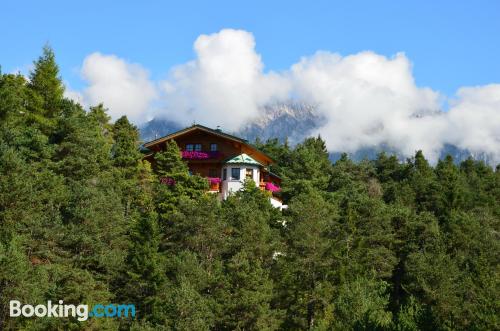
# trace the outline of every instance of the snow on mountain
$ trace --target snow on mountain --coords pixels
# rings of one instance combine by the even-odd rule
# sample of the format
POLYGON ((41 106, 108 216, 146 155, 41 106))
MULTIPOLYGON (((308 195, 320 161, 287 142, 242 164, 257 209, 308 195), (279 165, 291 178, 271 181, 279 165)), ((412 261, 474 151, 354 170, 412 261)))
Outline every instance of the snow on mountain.
MULTIPOLYGON (((277 138, 282 142, 286 140, 292 145, 299 143, 309 136, 315 134, 315 130, 320 127, 323 120, 322 116, 318 111, 316 106, 300 102, 291 101, 284 103, 275 103, 265 106, 258 117, 245 125, 238 132, 232 132, 222 129, 222 130, 253 142, 257 137, 262 141, 272 138, 277 138)), ((166 119, 156 118, 140 126, 141 139, 145 142, 150 141, 176 131, 181 130, 183 126, 175 122, 166 119)), ((469 151, 457 147, 452 145, 445 145, 441 152, 441 159, 449 154, 458 162, 466 159, 470 157, 492 164, 492 160, 485 154, 474 154, 469 151)), ((376 157, 378 153, 385 151, 390 154, 398 154, 386 146, 371 147, 362 148, 357 151, 352 153, 348 153, 349 157, 358 161, 364 159, 372 159, 376 157)), ((440 111, 423 111, 415 114, 416 117, 424 116, 429 114, 438 115, 440 111)), ((338 159, 342 153, 336 152, 330 154, 330 158, 334 160, 338 159)), ((402 161, 406 158, 401 155, 397 155, 402 161)))

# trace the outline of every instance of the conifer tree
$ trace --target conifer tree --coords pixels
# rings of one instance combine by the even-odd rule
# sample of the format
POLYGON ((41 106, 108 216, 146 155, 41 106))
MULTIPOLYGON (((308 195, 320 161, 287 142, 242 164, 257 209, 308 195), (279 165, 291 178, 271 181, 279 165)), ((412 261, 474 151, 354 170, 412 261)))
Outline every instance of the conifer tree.
POLYGON ((122 116, 112 125, 114 144, 112 152, 114 165, 126 169, 136 169, 138 162, 142 156, 139 150, 139 133, 137 127, 130 123, 126 116, 122 116))
POLYGON ((286 223, 285 239, 287 248, 278 259, 281 281, 279 289, 279 296, 280 308, 287 310, 283 328, 288 329, 313 329, 330 317, 330 303, 333 298, 334 257, 331 253, 331 239, 336 211, 328 205, 317 191, 311 191, 294 197, 290 203, 289 208, 290 215, 286 223))
POLYGON ((53 118, 59 115, 60 109, 60 103, 63 98, 64 86, 59 76, 59 68, 55 61, 55 56, 53 51, 50 46, 47 45, 43 47, 43 53, 34 64, 34 68, 30 75, 29 83, 28 87, 37 93, 43 99, 43 115, 49 118, 53 118))
POLYGON ((290 198, 292 194, 299 194, 313 188, 319 190, 326 190, 328 186, 330 179, 332 167, 324 140, 319 136, 315 138, 308 138, 302 143, 297 145, 290 155, 290 165, 283 173, 284 177, 283 196, 286 200, 290 198))
POLYGON ((164 266, 164 262, 159 253, 159 231, 157 221, 157 216, 153 211, 148 214, 141 215, 133 227, 131 235, 131 245, 125 261, 126 269, 122 271, 126 273, 124 287, 119 290, 122 294, 121 297, 132 303, 137 303, 137 314, 143 319, 158 319, 157 315, 156 317, 159 301, 158 296, 165 282, 164 266))
POLYGON ((172 214, 176 209, 181 200, 185 198, 191 199, 199 197, 205 193, 208 188, 208 184, 207 180, 199 176, 190 174, 186 163, 182 160, 179 148, 174 141, 167 142, 165 150, 155 154, 155 160, 154 169, 158 179, 156 186, 156 204, 159 214, 161 226, 171 218, 172 214))
POLYGON ((438 185, 435 174, 428 162, 423 155, 422 151, 418 151, 415 155, 414 159, 409 163, 409 169, 410 173, 409 177, 410 186, 414 192, 415 200, 415 208, 419 211, 425 211, 436 212, 438 208, 437 204, 439 200, 438 193, 438 185))
POLYGON ((113 146, 111 152, 112 160, 114 168, 116 169, 121 180, 119 182, 123 197, 123 202, 125 206, 125 216, 129 217, 131 211, 137 203, 138 195, 142 194, 139 192, 137 183, 140 179, 141 175, 145 174, 150 171, 145 169, 147 161, 141 161, 142 155, 139 151, 139 133, 137 128, 129 122, 127 118, 123 116, 114 123, 112 128, 113 138, 113 146))

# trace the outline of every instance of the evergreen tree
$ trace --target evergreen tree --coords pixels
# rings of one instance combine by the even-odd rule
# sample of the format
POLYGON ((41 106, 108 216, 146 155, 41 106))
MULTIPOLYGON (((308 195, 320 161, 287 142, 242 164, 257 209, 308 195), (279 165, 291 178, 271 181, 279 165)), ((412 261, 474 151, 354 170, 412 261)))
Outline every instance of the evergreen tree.
POLYGON ((63 100, 64 86, 59 76, 59 68, 55 61, 55 56, 53 51, 50 46, 46 45, 43 49, 43 53, 34 64, 34 68, 30 75, 28 87, 43 99, 43 115, 48 118, 53 118, 59 115, 60 109, 60 102, 63 100))
POLYGON ((332 167, 324 140, 319 136, 316 138, 308 138, 302 143, 298 145, 292 152, 290 158, 290 164, 283 173, 284 179, 283 192, 283 196, 286 201, 293 195, 305 192, 311 188, 319 190, 326 190, 328 186, 330 179, 332 167))
POLYGON ((284 197, 290 208, 282 211, 271 206, 268 195, 248 179, 241 190, 223 201, 208 192, 207 180, 190 172, 174 142, 167 143, 165 152, 157 153, 152 164, 141 159, 138 130, 124 116, 112 124, 103 104, 85 110, 65 97, 52 50, 46 46, 27 82, 24 76, 0 73, 0 330, 279 330, 498 330, 498 269, 500 217, 500 169, 471 158, 456 166, 450 156, 431 166, 421 151, 404 163, 382 152, 375 161, 352 162, 345 154, 332 165, 323 139, 311 137, 293 148, 275 139, 255 144, 279 162, 271 170, 282 176, 284 197), (137 308, 137 319, 90 319, 84 323, 72 318, 9 318, 9 301, 15 298, 29 305, 59 300, 72 304, 133 303, 137 308))
POLYGON ((313 329, 327 322, 331 317, 331 303, 334 293, 334 270, 335 256, 331 253, 332 241, 335 231, 335 219, 338 213, 322 197, 317 191, 311 191, 295 197, 290 201, 289 210, 290 215, 287 220, 285 236, 287 249, 278 259, 281 281, 279 289, 280 293, 278 300, 282 309, 286 309, 286 317, 283 325, 283 329, 313 329))
POLYGON ((207 180, 199 176, 190 174, 186 163, 182 160, 179 148, 174 141, 169 141, 164 151, 156 154, 155 157, 154 169, 158 179, 156 186, 156 204, 159 214, 161 227, 165 226, 174 213, 178 204, 185 198, 197 198, 204 194, 208 188, 208 184, 207 180))
POLYGON ((142 156, 139 150, 139 133, 137 128, 128 121, 127 117, 121 116, 114 124, 112 129, 113 133, 114 144, 112 152, 113 162, 116 167, 133 170, 137 168, 138 163, 142 156))
POLYGON ((162 318, 156 315, 159 303, 159 294, 166 280, 164 272, 164 261, 159 253, 159 232, 156 214, 152 211, 151 213, 141 216, 133 227, 131 235, 131 245, 125 261, 126 268, 122 271, 125 273, 125 283, 123 287, 118 290, 122 293, 121 297, 131 303, 136 303, 137 315, 142 319, 146 319, 157 320, 162 318))

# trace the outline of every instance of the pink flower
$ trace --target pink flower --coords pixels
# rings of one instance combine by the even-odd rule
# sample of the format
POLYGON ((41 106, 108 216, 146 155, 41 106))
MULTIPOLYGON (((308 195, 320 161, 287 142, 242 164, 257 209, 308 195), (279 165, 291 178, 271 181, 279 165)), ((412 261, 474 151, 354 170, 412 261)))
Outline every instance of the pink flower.
POLYGON ((204 152, 196 151, 182 151, 181 154, 183 159, 208 159, 210 155, 204 152))
POLYGON ((207 181, 208 180, 210 184, 217 184, 221 182, 221 178, 211 177, 207 177, 207 181))
POLYGON ((223 155, 218 151, 203 152, 201 151, 182 151, 180 156, 184 159, 192 159, 196 160, 209 159, 214 159, 219 158, 223 155))
POLYGON ((281 188, 277 185, 273 184, 275 183, 270 182, 266 182, 265 187, 266 190, 273 192, 277 192, 281 191, 281 188))

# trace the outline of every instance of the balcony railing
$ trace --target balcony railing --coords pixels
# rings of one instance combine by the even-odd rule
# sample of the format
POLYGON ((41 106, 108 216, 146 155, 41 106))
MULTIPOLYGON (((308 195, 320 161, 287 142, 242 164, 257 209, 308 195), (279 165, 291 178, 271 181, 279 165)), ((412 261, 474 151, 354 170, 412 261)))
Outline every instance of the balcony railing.
POLYGON ((222 153, 218 151, 211 151, 207 152, 203 151, 183 151, 182 150, 181 155, 183 159, 197 160, 216 159, 220 158, 222 157, 222 153))

